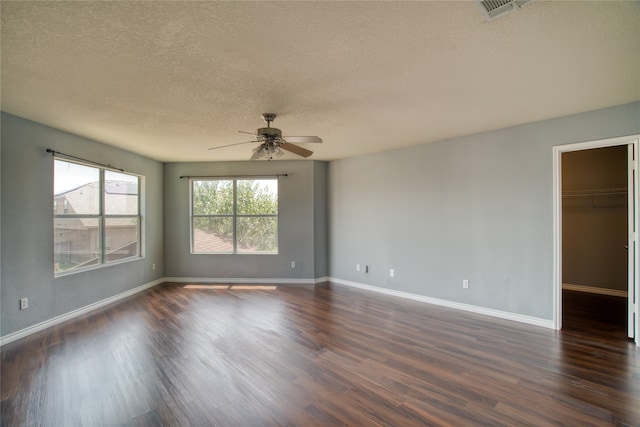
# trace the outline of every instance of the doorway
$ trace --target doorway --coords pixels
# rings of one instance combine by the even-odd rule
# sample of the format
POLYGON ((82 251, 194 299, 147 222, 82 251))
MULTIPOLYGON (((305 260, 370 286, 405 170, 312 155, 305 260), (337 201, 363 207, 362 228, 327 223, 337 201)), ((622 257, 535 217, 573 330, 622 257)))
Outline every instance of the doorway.
POLYGON ((562 299, 563 329, 579 330, 593 334, 602 333, 611 337, 625 337, 627 332, 628 280, 628 147, 624 145, 572 151, 562 153, 562 299))
POLYGON ((554 147, 554 325, 556 329, 563 329, 563 313, 567 327, 603 326, 603 322, 617 324, 623 336, 625 327, 630 338, 636 339, 637 321, 635 298, 638 285, 637 275, 638 255, 636 248, 636 233, 638 229, 637 200, 637 163, 638 135, 554 147))

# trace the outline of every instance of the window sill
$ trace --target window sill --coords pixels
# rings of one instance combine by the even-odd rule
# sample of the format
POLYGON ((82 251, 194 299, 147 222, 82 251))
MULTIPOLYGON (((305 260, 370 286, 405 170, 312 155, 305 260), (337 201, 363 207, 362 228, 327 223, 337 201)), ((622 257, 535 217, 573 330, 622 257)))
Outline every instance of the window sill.
POLYGON ((136 256, 106 263, 70 270, 57 272, 54 272, 54 278, 63 277, 85 272, 97 270, 113 266, 141 260, 144 259, 144 256, 136 256))

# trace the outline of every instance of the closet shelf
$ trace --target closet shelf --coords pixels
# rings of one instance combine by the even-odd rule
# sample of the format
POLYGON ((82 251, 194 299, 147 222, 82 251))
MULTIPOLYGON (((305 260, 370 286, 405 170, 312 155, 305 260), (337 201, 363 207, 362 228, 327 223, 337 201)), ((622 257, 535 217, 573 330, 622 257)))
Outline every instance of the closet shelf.
POLYGON ((571 190, 563 191, 562 196, 565 197, 589 197, 598 196, 621 195, 626 195, 628 191, 626 187, 620 188, 613 188, 597 189, 575 190, 571 190))

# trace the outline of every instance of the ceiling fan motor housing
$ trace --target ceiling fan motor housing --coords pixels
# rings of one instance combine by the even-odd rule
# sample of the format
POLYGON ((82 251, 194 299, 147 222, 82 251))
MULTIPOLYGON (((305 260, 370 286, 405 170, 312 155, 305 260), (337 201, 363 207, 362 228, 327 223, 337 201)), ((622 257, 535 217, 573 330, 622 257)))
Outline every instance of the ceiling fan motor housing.
POLYGON ((267 127, 265 128, 261 128, 257 129, 256 134, 259 138, 261 136, 267 138, 267 139, 272 138, 281 138, 282 134, 281 130, 276 128, 267 127))

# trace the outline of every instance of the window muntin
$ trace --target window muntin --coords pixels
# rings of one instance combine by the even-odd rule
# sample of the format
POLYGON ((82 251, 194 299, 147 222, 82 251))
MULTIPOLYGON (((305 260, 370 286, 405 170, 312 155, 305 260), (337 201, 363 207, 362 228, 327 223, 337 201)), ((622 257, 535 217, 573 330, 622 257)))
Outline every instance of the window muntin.
POLYGON ((141 230, 140 203, 140 177, 133 175, 56 159, 54 163, 54 270, 56 275, 80 271, 117 261, 138 258, 141 252, 140 241, 141 230))
POLYGON ((276 178, 265 178, 261 179, 211 179, 191 181, 191 205, 192 253, 277 253, 278 249, 278 183, 276 178))

